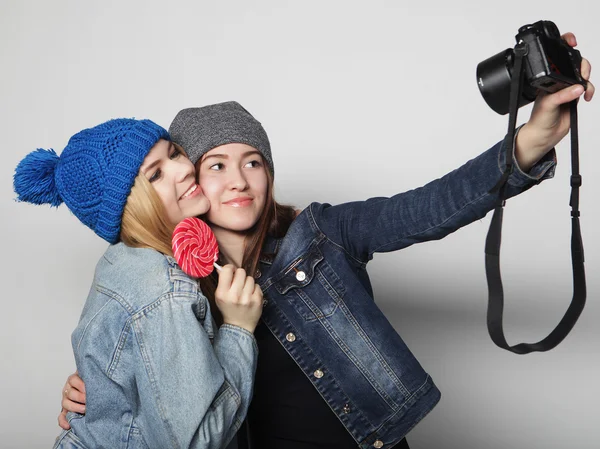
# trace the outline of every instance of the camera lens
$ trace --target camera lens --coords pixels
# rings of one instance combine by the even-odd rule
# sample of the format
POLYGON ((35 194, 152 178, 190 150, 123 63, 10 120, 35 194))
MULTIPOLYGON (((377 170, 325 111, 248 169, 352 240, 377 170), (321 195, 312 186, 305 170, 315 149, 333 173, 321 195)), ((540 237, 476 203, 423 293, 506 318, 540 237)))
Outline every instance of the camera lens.
MULTIPOLYGON (((499 114, 504 115, 508 113, 510 96, 511 83, 514 61, 514 49, 507 49, 485 60, 478 64, 476 72, 478 86, 483 97, 489 107, 499 114)), ((535 90, 527 86, 525 81, 522 91, 521 97, 519 103, 519 107, 523 106, 530 103, 535 100, 536 94, 535 90)))

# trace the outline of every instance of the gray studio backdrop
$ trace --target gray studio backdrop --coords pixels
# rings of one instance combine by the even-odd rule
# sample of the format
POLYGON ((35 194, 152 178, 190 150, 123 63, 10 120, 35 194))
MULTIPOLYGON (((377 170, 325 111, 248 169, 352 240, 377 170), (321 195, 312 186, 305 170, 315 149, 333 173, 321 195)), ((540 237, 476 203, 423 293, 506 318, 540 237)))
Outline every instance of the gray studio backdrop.
MULTIPOLYGON (((277 170, 276 191, 278 200, 303 208, 313 201, 336 203, 389 195, 416 187, 455 168, 504 137, 508 119, 492 112, 481 98, 475 82, 475 66, 482 60, 512 45, 519 26, 542 19, 553 19, 562 31, 575 31, 583 56, 600 65, 600 39, 592 3, 580 1, 428 2, 338 1, 172 2, 1 0, 0 5, 0 110, 3 164, 0 173, 3 308, 0 317, 1 382, 0 443, 1 448, 49 448, 59 431, 56 422, 64 380, 75 369, 70 343, 98 259, 107 245, 81 224, 66 210, 15 203, 12 188, 13 168, 26 153, 40 147, 61 151, 72 133, 114 117, 150 118, 166 127, 181 108, 237 99, 262 121, 271 138, 277 170)), ((408 435, 412 449, 600 448, 600 387, 599 288, 600 253, 598 191, 600 97, 591 103, 580 102, 581 171, 584 179, 581 195, 582 223, 588 283, 588 306, 574 331, 555 351, 518 357, 492 345, 485 326, 487 295, 483 251, 491 214, 443 240, 376 257, 369 267, 378 303, 443 391, 441 403, 408 435)), ((508 202, 505 214, 502 268, 507 303, 506 324, 509 341, 532 341, 544 337, 560 319, 571 298, 569 187, 570 158, 568 138, 557 147, 559 162, 555 178, 508 202)), ((520 110, 519 122, 528 118, 530 107, 520 110)))

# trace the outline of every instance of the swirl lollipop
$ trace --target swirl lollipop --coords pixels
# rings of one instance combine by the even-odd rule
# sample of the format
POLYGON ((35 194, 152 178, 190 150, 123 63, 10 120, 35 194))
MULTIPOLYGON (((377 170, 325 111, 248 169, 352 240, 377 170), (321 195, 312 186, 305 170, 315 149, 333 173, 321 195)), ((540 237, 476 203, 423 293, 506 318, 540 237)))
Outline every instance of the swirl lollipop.
POLYGON ((208 276, 213 270, 213 266, 220 270, 220 266, 215 262, 218 258, 218 248, 216 239, 214 234, 208 225, 203 221, 194 217, 189 217, 182 221, 175 227, 172 238, 172 247, 175 259, 184 272, 189 275, 196 278, 208 276))

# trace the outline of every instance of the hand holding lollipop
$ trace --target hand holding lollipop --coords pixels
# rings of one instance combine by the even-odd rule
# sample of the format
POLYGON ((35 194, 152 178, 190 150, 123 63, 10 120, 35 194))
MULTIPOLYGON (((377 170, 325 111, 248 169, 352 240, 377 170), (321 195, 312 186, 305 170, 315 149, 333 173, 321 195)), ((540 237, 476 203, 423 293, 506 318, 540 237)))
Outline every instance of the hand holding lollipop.
POLYGON ((172 240, 172 247, 175 259, 183 271, 190 276, 197 278, 205 277, 212 273, 214 266, 218 270, 222 269, 216 262, 218 258, 218 245, 214 234, 208 225, 203 221, 194 217, 189 217, 180 222, 176 227, 173 233, 172 240))
POLYGON ((185 273, 196 278, 208 276, 213 270, 213 265, 219 272, 219 284, 215 293, 215 302, 222 314, 224 324, 234 325, 245 329, 253 333, 262 313, 263 299, 262 291, 251 276, 247 276, 245 270, 241 268, 236 269, 231 265, 227 265, 223 268, 216 263, 218 256, 218 248, 216 238, 209 226, 203 221, 194 217, 184 219, 178 224, 173 232, 172 247, 175 259, 185 273))

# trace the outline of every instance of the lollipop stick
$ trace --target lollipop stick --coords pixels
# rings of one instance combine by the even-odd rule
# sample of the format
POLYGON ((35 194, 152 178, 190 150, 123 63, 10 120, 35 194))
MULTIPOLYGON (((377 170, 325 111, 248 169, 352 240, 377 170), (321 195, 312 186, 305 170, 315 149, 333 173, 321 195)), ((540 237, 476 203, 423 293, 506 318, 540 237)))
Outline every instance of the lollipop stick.
POLYGON ((216 271, 219 272, 222 270, 222 267, 218 264, 215 262, 213 263, 214 267, 218 270, 216 271))

